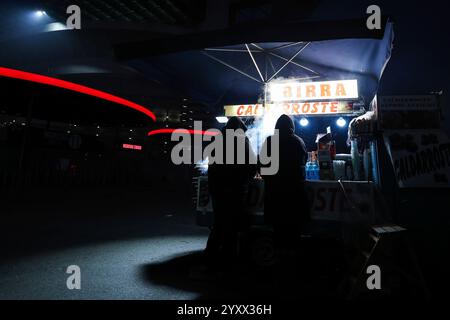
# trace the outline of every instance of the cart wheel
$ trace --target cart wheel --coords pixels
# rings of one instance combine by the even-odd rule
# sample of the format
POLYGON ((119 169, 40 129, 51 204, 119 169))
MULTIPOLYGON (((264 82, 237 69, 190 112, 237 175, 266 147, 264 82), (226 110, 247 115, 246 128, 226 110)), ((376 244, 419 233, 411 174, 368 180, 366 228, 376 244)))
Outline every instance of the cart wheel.
POLYGON ((266 235, 260 236, 255 238, 252 244, 251 250, 251 254, 252 260, 257 266, 262 267, 269 267, 274 265, 276 261, 276 254, 274 242, 272 237, 266 235))

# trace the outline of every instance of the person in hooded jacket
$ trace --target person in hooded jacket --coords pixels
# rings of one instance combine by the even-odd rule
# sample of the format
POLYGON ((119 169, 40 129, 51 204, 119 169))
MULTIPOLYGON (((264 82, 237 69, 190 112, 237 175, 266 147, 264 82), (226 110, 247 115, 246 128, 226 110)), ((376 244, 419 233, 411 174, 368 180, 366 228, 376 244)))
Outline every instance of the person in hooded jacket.
POLYGON ((237 117, 231 117, 222 130, 223 142, 223 164, 210 164, 208 170, 208 187, 212 202, 214 214, 214 223, 207 244, 206 250, 207 257, 216 262, 218 258, 230 261, 237 255, 237 249, 238 233, 246 223, 247 214, 246 209, 246 198, 249 184, 257 172, 257 165, 256 156, 251 147, 248 138, 244 135, 247 128, 243 122, 237 117), (227 142, 226 133, 226 129, 236 130, 244 142, 245 164, 237 164, 237 154, 238 146, 235 138, 234 153, 234 160, 233 164, 226 164, 227 155, 226 148, 227 142))
POLYGON ((277 130, 273 136, 269 136, 264 143, 262 150, 268 150, 269 154, 273 157, 271 153, 273 141, 276 141, 275 134, 279 142, 279 168, 277 173, 273 175, 262 175, 265 184, 264 199, 264 216, 266 223, 273 226, 274 230, 275 243, 277 247, 291 248, 296 249, 296 241, 299 237, 301 231, 306 225, 310 219, 310 209, 307 194, 304 183, 304 169, 307 159, 307 151, 304 141, 294 133, 295 126, 293 121, 288 115, 283 115, 277 120, 275 128, 277 130))

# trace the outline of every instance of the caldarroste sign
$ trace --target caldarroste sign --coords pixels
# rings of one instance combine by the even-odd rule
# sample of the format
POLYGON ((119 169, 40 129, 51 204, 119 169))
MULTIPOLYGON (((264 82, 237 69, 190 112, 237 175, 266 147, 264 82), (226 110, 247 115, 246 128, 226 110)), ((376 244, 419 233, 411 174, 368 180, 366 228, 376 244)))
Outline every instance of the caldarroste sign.
POLYGON ((316 102, 300 102, 268 104, 265 107, 261 104, 228 105, 224 107, 225 112, 225 116, 229 117, 233 116, 244 117, 255 117, 262 116, 266 113, 274 109, 279 109, 280 112, 288 115, 328 115, 349 113, 353 113, 353 102, 347 101, 328 101, 316 102))
POLYGON ((290 115, 327 115, 353 113, 353 103, 358 97, 358 87, 357 80, 339 80, 335 81, 307 82, 278 81, 268 84, 268 101, 265 105, 261 104, 252 104, 230 105, 225 106, 225 116, 256 117, 261 116, 277 109, 277 113, 282 113, 290 115))
POLYGON ((386 131, 384 135, 384 140, 393 165, 397 181, 400 187, 408 188, 421 187, 450 187, 450 141, 447 135, 441 130, 394 130, 392 131, 386 131))

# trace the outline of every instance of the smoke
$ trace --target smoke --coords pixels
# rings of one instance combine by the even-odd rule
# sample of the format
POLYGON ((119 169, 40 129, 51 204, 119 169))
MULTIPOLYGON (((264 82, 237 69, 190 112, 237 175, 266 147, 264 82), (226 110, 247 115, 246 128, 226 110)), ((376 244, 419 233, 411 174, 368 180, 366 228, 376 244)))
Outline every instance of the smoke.
MULTIPOLYGON (((254 152, 259 153, 266 138, 273 134, 274 132, 276 122, 280 116, 284 113, 283 109, 279 107, 273 107, 271 108, 265 108, 263 115, 255 118, 252 124, 247 125, 248 129, 246 133, 248 137, 254 152)), ((278 77, 272 80, 267 86, 267 103, 272 105, 270 94, 270 88, 271 84, 282 83, 292 81, 300 81, 309 82, 313 80, 306 78, 290 77, 278 77)), ((258 103, 263 103, 263 97, 260 97, 258 103)), ((266 89, 262 89, 263 92, 266 89)))
POLYGON ((259 153, 266 138, 274 133, 275 125, 279 117, 283 114, 283 110, 280 108, 271 108, 268 110, 266 109, 263 116, 259 117, 256 117, 253 123, 247 126, 248 128, 246 133, 249 139, 251 147, 252 147, 254 152, 259 153))

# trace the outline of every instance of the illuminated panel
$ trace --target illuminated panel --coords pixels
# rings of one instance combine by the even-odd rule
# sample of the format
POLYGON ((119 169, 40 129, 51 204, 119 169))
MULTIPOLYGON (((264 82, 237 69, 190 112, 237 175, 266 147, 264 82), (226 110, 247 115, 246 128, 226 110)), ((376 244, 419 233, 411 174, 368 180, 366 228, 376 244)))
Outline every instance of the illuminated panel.
POLYGON ((142 150, 142 146, 138 145, 126 144, 124 144, 122 145, 123 149, 141 150, 142 150))
POLYGON ((228 117, 234 116, 243 117, 255 117, 262 116, 266 113, 271 113, 293 115, 328 115, 349 114, 353 113, 353 102, 337 100, 338 101, 321 101, 299 102, 289 102, 273 104, 267 104, 265 108, 261 105, 229 105, 225 106, 225 115, 228 117))
POLYGON ((264 113, 264 106, 261 104, 251 104, 247 105, 228 105, 224 106, 225 114, 226 117, 237 116, 241 117, 250 116, 262 116, 264 113))
POLYGON ((105 92, 67 81, 32 73, 1 67, 0 68, 0 76, 23 80, 62 88, 73 91, 92 96, 128 107, 140 112, 148 116, 155 122, 156 118, 153 112, 140 105, 130 101, 105 92))
POLYGON ((307 82, 273 82, 269 84, 270 101, 275 102, 298 101, 336 100, 357 99, 358 97, 358 85, 357 80, 339 80, 335 81, 307 82))
POLYGON ((277 110, 277 109, 282 113, 289 115, 328 115, 349 114, 353 113, 353 102, 343 101, 324 101, 320 102, 314 101, 309 102, 289 103, 269 104, 266 108, 266 112, 270 112, 272 109, 277 110))
POLYGON ((148 136, 150 136, 160 134, 170 134, 175 132, 177 133, 181 133, 196 134, 205 135, 214 136, 218 134, 218 132, 206 131, 201 130, 183 129, 156 129, 158 130, 153 130, 149 132, 148 131, 148 136))

